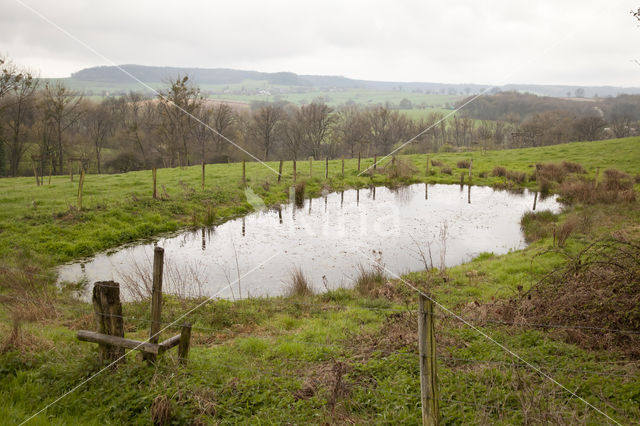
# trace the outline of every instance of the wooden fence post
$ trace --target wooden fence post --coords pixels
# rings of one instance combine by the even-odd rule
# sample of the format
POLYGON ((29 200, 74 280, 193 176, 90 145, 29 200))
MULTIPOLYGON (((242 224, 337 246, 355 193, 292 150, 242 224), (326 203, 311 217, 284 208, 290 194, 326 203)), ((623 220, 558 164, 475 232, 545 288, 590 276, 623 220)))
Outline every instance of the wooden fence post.
POLYGON ((343 178, 344 176, 344 156, 343 154, 341 161, 342 159, 341 172, 343 178))
POLYGON ((32 160, 32 163, 34 174, 36 181, 36 185, 39 186, 40 186, 40 182, 37 169, 36 163, 32 160))
POLYGON ((535 211, 537 203, 538 193, 536 190, 534 197, 533 210, 534 211, 535 211))
POLYGON ((426 160, 426 170, 425 172, 426 176, 429 176, 429 162, 430 160, 429 155, 427 155, 426 160))
POLYGON ((461 172, 460 177, 460 182, 461 188, 464 184, 464 172, 461 172))
POLYGON ((242 179, 243 185, 246 185, 246 162, 243 158, 242 163, 242 179))
MULTIPOLYGON (((159 333, 161 329, 161 318, 162 296, 163 267, 164 253, 164 249, 160 247, 155 247, 154 251, 153 274, 153 281, 151 307, 151 322, 149 343, 157 344, 159 340, 159 333)), ((154 354, 145 354, 145 359, 151 361, 155 361, 156 357, 154 354)))
POLYGON ((392 164, 390 165, 395 166, 396 158, 396 157, 394 154, 392 157, 392 164))
POLYGON ((82 169, 80 175, 78 189, 77 202, 79 211, 82 210, 83 192, 83 188, 84 178, 85 176, 84 169, 82 169))
POLYGON ((469 172, 469 181, 470 185, 472 181, 472 173, 473 163, 473 159, 470 159, 469 172))
POLYGON ((313 157, 309 157, 309 176, 311 179, 313 172, 313 157))
POLYGON ((598 188, 599 184, 599 177, 600 167, 596 167, 595 185, 595 188, 598 188))
POLYGON ((202 168, 201 183, 201 188, 204 192, 205 186, 205 162, 203 158, 202 164, 202 168))
POLYGON ((152 172, 153 190, 153 199, 157 199, 157 170, 154 166, 154 168, 152 168, 152 172))
POLYGON ((328 177, 328 174, 329 160, 327 156, 325 159, 325 179, 329 178, 328 177))
POLYGON ((295 184, 296 180, 297 171, 296 166, 296 160, 294 157, 293 162, 293 181, 295 184))
POLYGON ((191 324, 187 323, 188 324, 183 324, 181 328, 180 339, 178 347, 178 359, 181 364, 186 364, 190 345, 191 328, 192 328, 191 324))
POLYGON ((280 160, 279 165, 278 177, 277 182, 279 183, 281 182, 283 167, 283 160, 280 160))
POLYGON ((72 161, 70 161, 68 162, 69 166, 70 180, 70 182, 73 182, 73 165, 72 161))
MULTIPOLYGON (((92 300, 98 333, 120 337, 124 337, 124 332, 122 312, 122 308, 120 298, 119 284, 112 281, 104 281, 94 283, 92 300)), ((99 345, 100 362, 112 362, 122 357, 125 352, 124 348, 101 343, 99 345)))
POLYGON ((360 172, 361 164, 361 153, 359 150, 358 155, 358 160, 357 167, 357 171, 360 172))
POLYGON ((374 159, 373 168, 374 172, 377 168, 377 154, 374 154, 374 159))
POLYGON ((420 372, 421 400, 423 425, 436 426, 439 424, 439 398, 437 386, 437 375, 435 337, 433 314, 433 301, 422 294, 419 294, 419 307, 418 328, 419 340, 420 372))

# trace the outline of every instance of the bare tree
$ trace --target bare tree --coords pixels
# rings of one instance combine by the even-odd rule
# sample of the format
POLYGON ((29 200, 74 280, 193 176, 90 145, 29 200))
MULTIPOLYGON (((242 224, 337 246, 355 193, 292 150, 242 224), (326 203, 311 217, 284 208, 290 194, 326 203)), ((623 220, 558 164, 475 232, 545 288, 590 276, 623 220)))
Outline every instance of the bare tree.
POLYGON ((291 107, 286 110, 286 121, 282 124, 284 139, 293 160, 297 160, 304 143, 305 135, 302 114, 299 108, 291 107))
POLYGON ((356 148, 361 149, 367 135, 367 122, 362 111, 356 107, 352 106, 342 108, 338 113, 338 124, 337 129, 339 133, 342 144, 352 158, 354 157, 356 148))
POLYGON ((101 153, 108 137, 112 135, 114 131, 115 122, 114 121, 113 102, 103 101, 102 103, 88 107, 87 112, 83 117, 83 121, 88 135, 93 145, 96 161, 98 174, 102 174, 101 159, 101 153))
POLYGON ((71 126, 77 123, 84 112, 82 107, 83 95, 76 91, 68 89, 64 84, 58 82, 54 84, 46 83, 41 104, 44 111, 45 119, 51 127, 55 146, 55 155, 57 162, 57 169, 55 161, 52 160, 53 173, 62 172, 64 161, 64 136, 71 126))
POLYGON ((336 118, 332 108, 323 103, 314 103, 316 102, 300 107, 300 113, 304 130, 305 138, 305 143, 312 154, 316 159, 322 156, 325 146, 328 142, 332 124, 335 122, 336 118))
POLYGON ((259 108, 253 115, 250 130, 256 140, 264 152, 264 159, 267 160, 277 140, 277 127, 283 117, 283 111, 281 107, 273 105, 266 105, 259 108))
POLYGON ((7 133, 4 137, 4 132, 0 133, 2 136, 0 142, 4 143, 7 148, 9 164, 9 174, 14 177, 17 176, 20 162, 26 151, 27 146, 25 137, 28 131, 35 120, 35 105, 36 91, 40 81, 28 71, 24 71, 21 78, 14 84, 11 91, 7 93, 4 100, 0 102, 5 107, 0 106, 3 120, 7 127, 7 133))
POLYGON ((157 127, 160 137, 164 140, 170 156, 168 165, 172 165, 174 159, 177 155, 178 166, 190 165, 189 148, 194 127, 202 125, 192 118, 200 108, 203 101, 198 88, 189 84, 189 76, 179 77, 171 83, 168 89, 160 91, 158 95, 160 119, 157 127))
POLYGON ((232 108, 226 103, 219 103, 211 109, 211 124, 217 133, 214 133, 207 129, 212 134, 215 145, 215 149, 218 153, 222 151, 225 144, 224 138, 220 135, 227 137, 236 120, 236 117, 232 108))

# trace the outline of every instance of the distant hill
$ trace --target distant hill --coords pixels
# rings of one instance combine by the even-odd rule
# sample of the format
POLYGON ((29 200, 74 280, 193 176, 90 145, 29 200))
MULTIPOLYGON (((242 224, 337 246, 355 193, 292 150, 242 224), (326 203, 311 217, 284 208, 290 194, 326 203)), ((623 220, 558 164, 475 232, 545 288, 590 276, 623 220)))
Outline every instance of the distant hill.
MULTIPOLYGON (((127 64, 120 67, 144 82, 156 85, 174 77, 187 75, 199 85, 227 85, 242 84, 248 81, 264 82, 269 85, 298 87, 309 91, 313 88, 358 89, 385 91, 399 91, 466 95, 480 92, 492 86, 477 84, 457 84, 422 82, 392 82, 351 79, 341 76, 301 75, 290 72, 281 72, 271 73, 221 68, 190 68, 150 66, 127 64)), ((640 88, 629 88, 609 86, 581 86, 547 85, 511 84, 492 89, 492 91, 515 91, 555 97, 606 97, 621 94, 640 94, 640 88)), ((80 70, 72 74, 70 79, 75 87, 91 86, 97 84, 105 84, 112 87, 120 85, 124 88, 133 83, 132 78, 114 66, 100 66, 80 70)))

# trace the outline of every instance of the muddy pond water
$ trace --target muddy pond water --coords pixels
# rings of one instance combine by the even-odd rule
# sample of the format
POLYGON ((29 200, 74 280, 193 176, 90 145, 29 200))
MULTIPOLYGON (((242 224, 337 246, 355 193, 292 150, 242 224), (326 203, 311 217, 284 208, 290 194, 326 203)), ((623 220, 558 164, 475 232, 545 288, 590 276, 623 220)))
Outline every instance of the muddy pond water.
POLYGON ((149 285, 154 245, 165 248, 164 288, 166 292, 190 296, 206 295, 227 298, 286 294, 292 270, 299 266, 317 291, 351 286, 358 272, 358 264, 368 268, 375 261, 382 261, 387 268, 397 274, 424 268, 424 262, 439 267, 443 259, 447 267, 466 262, 484 251, 500 254, 526 246, 520 227, 520 216, 533 209, 559 211, 562 206, 552 197, 542 199, 528 190, 517 193, 482 187, 416 184, 395 189, 381 187, 330 193, 320 197, 306 200, 298 206, 291 202, 276 209, 259 211, 214 227, 187 231, 124 247, 78 262, 59 267, 59 282, 84 280, 88 284, 81 297, 87 297, 93 282, 107 280, 120 281, 125 299, 135 299, 145 292, 145 285, 149 285))

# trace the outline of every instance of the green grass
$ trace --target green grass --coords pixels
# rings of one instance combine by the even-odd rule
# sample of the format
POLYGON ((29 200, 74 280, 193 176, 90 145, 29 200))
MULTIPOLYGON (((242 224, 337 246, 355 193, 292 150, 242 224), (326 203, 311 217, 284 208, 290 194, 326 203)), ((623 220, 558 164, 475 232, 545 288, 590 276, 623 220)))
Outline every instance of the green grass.
MULTIPOLYGON (((390 280, 391 300, 370 298, 348 288, 302 297, 211 301, 187 317, 194 326, 189 364, 179 367, 173 350, 151 367, 132 354, 119 368, 105 371, 37 416, 31 424, 150 424, 153 399, 163 395, 170 401, 172 422, 180 425, 198 420, 208 424, 263 423, 328 423, 419 424, 420 404, 415 315, 402 312, 416 310, 416 294, 398 280, 390 280), (338 387, 334 371, 342 364, 345 372, 338 387)), ((205 220, 206 205, 213 204, 217 222, 251 211, 242 191, 240 164, 208 165, 206 191, 200 189, 199 167, 158 170, 159 194, 169 196, 163 200, 152 200, 150 171, 117 175, 88 175, 85 184, 85 208, 81 213, 73 209, 77 184, 66 177, 54 177, 51 186, 36 187, 32 178, 0 179, 0 258, 9 265, 20 260, 48 266, 132 241, 180 229, 205 220)), ((604 417, 507 354, 477 332, 455 321, 437 317, 438 373, 444 424, 497 424, 550 423, 607 424, 604 417)), ((99 371, 96 345, 76 341, 75 330, 94 328, 92 307, 61 292, 56 303, 58 316, 42 322, 23 322, 19 347, 7 346, 14 303, 0 278, 4 303, 0 305, 0 414, 5 424, 17 424, 99 371)), ((487 253, 447 271, 447 279, 418 271, 403 277, 418 286, 428 286, 438 302, 465 317, 470 307, 515 295, 526 290, 597 236, 619 230, 636 239, 640 213, 636 205, 575 206, 560 214, 559 221, 576 212, 594 219, 589 232, 578 230, 561 250, 552 246, 552 238, 543 236, 524 250, 497 256, 487 253)), ((482 330, 624 425, 640 419, 640 391, 637 366, 621 353, 589 350, 565 342, 560 333, 485 325, 482 330)), ((330 179, 323 180, 323 162, 314 162, 314 176, 305 183, 309 193, 375 184, 399 184, 420 181, 458 183, 457 160, 473 158, 474 175, 497 166, 529 173, 536 162, 571 161, 582 163, 592 178, 596 168, 615 168, 636 174, 640 165, 640 137, 521 150, 436 154, 429 155, 455 170, 452 176, 441 174, 438 167, 432 167, 433 175, 425 176, 426 155, 407 155, 416 168, 415 175, 391 181, 383 175, 357 177, 356 160, 347 160, 345 178, 340 177, 340 160, 330 162, 330 179)), ((247 163, 248 184, 270 204, 286 201, 292 164, 286 164, 284 181, 278 185, 274 175, 260 164, 247 163)), ((145 339, 148 335, 149 305, 148 301, 126 303, 123 308, 127 337, 145 339)), ((163 322, 171 321, 201 301, 164 296, 163 322)), ((474 178, 474 184, 505 185, 505 178, 474 178)), ((298 162, 299 180, 308 174, 308 162, 298 162)), ((172 328, 162 333, 161 341, 177 331, 172 328)), ((536 183, 527 181, 521 185, 535 187, 536 183)), ((362 160, 363 169, 373 160, 362 160)), ((387 286, 384 279, 375 285, 387 286)))

